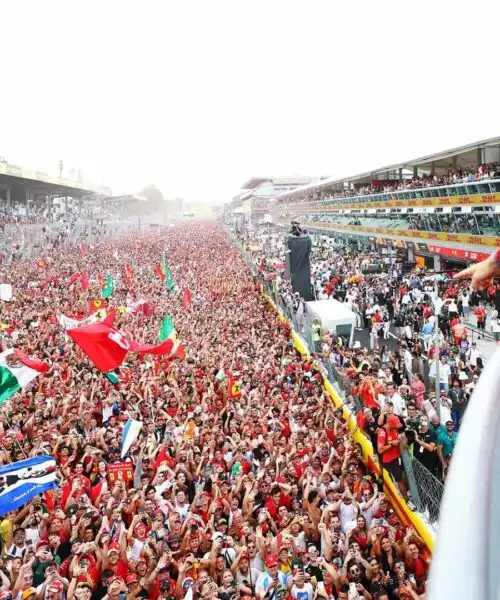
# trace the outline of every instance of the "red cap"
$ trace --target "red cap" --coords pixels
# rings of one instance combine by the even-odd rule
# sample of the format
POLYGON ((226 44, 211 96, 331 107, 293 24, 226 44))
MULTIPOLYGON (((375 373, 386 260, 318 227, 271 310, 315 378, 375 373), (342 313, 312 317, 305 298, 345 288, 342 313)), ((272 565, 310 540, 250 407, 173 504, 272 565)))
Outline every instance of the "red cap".
POLYGON ((278 558, 276 554, 269 554, 266 556, 265 563, 266 567, 270 567, 277 566, 278 560, 278 558))
POLYGON ((48 590, 58 592, 62 591, 64 587, 62 582, 57 579, 53 579, 55 580, 52 580, 48 587, 48 590))
POLYGON ((401 427, 401 423, 399 419, 396 415, 389 415, 387 419, 387 425, 389 425, 396 428, 400 428, 401 427))
POLYGON ((129 573, 126 578, 126 583, 129 584, 134 583, 138 581, 138 577, 136 573, 129 573))
POLYGON ((114 542, 110 544, 108 550, 108 554, 114 551, 121 553, 121 547, 118 543, 114 542))
POLYGON ((49 545, 47 541, 45 540, 39 540, 36 545, 35 547, 36 551, 43 547, 48 547, 49 545))

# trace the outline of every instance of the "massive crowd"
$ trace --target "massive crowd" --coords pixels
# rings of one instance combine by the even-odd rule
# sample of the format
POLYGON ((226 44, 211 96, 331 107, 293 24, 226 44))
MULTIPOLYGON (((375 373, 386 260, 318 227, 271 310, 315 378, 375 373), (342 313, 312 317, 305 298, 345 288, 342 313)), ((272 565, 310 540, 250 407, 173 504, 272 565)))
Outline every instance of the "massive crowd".
MULTIPOLYGON (((435 276, 418 267, 408 272, 404 263, 367 252, 348 251, 326 245, 319 239, 311 254, 312 285, 315 299, 322 300, 332 298, 340 301, 355 313, 357 330, 366 332, 363 343, 356 341, 350 348, 348 338, 336 335, 335 331, 306 331, 306 305, 291 289, 289 282, 280 278, 279 294, 282 304, 296 314, 296 325, 314 347, 318 355, 331 364, 344 389, 347 403, 357 415, 358 424, 371 440, 383 463, 387 463, 404 496, 408 497, 406 479, 398 451, 380 443, 377 437, 381 426, 386 426, 390 415, 398 419, 395 429, 405 433, 405 442, 413 458, 438 480, 445 480, 457 439, 457 435, 469 401, 484 365, 477 343, 470 335, 473 323, 476 339, 485 329, 487 311, 491 314, 491 325, 498 328, 498 313, 494 305, 498 286, 493 282, 479 290, 473 290, 468 280, 461 281, 438 275, 438 307, 436 316, 435 276), (439 375, 436 368, 436 326, 439 346, 439 375), (369 273, 370 267, 376 267, 376 273, 369 273)), ((266 262, 269 267, 284 259, 285 247, 281 234, 266 230, 253 232, 254 240, 269 255, 266 262)), ((437 518, 436 510, 429 518, 437 518)))
MULTIPOLYGON (((0 268, 0 282, 13 286, 13 299, 1 304, 0 351, 14 347, 50 365, 50 369, 3 403, 0 419, 1 465, 47 454, 56 458, 57 487, 1 517, 0 599, 32 600, 143 598, 300 599, 380 600, 424 597, 429 557, 414 530, 401 524, 373 474, 366 471, 359 449, 322 386, 320 373, 313 362, 295 352, 286 326, 263 300, 246 266, 222 229, 214 224, 188 224, 162 232, 126 233, 117 239, 95 234, 90 243, 74 238, 65 245, 46 243, 38 260, 7 256, 0 268), (154 344, 164 315, 171 315, 185 350, 185 359, 128 354, 125 366, 111 378, 98 371, 58 324, 58 315, 79 319, 93 312, 102 292, 102 281, 112 274, 116 285, 106 304, 117 309, 116 328, 139 343, 154 344), (123 427, 130 418, 144 424, 137 440, 122 459, 123 427), (167 243, 166 259, 177 291, 166 285, 157 267, 167 243), (146 300, 149 311, 126 310, 146 300), (116 479, 116 471, 130 474, 116 479)), ((399 449, 396 415, 386 405, 377 439, 383 453, 399 449)), ((361 354, 352 355, 353 368, 361 354)))
POLYGON ((373 184, 369 186, 353 186, 338 192, 312 190, 298 194, 284 195, 278 199, 280 204, 293 204, 317 201, 326 201, 341 198, 355 198, 361 196, 402 191, 418 190, 423 188, 470 183, 472 184, 500 178, 500 164, 496 163, 483 164, 476 168, 471 167, 462 169, 450 170, 446 173, 430 175, 424 174, 407 179, 395 181, 382 181, 377 185, 373 184))

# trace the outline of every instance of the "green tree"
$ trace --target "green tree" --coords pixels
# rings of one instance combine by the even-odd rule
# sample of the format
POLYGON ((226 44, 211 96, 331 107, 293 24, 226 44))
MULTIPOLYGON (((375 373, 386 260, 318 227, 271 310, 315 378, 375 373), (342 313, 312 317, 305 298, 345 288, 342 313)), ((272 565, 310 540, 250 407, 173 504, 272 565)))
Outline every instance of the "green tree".
POLYGON ((155 210, 163 210, 166 205, 164 197, 161 191, 154 185, 149 185, 141 190, 139 195, 147 199, 149 206, 155 210))

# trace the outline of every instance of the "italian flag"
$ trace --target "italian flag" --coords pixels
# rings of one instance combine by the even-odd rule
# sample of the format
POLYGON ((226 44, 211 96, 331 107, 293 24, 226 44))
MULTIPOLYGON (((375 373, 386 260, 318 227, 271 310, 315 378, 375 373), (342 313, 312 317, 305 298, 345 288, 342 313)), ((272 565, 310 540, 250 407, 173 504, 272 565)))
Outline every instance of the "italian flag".
POLYGON ((162 342, 168 339, 172 341, 173 345, 172 349, 171 354, 178 358, 182 359, 185 358, 185 354, 184 349, 181 343, 179 342, 172 318, 169 314, 164 319, 160 327, 158 339, 159 342, 162 342))
POLYGON ((112 274, 108 275, 104 289, 102 291, 102 298, 105 299, 112 295, 115 289, 115 285, 114 280, 112 274))
POLYGON ((32 359, 17 349, 10 349, 0 353, 0 403, 5 401, 28 385, 32 381, 41 374, 49 371, 49 365, 44 362, 32 359))

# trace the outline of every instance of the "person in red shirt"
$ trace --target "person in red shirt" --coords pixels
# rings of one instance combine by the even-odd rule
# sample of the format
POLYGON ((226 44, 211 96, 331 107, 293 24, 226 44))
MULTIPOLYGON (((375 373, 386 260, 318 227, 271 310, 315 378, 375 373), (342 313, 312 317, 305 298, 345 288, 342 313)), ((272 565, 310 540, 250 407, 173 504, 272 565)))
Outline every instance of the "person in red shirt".
MULTIPOLYGON (((475 313, 477 324, 478 329, 483 331, 484 333, 485 327, 486 317, 486 313, 485 309, 481 306, 480 306, 475 309, 475 313)), ((483 337, 483 334, 480 334, 480 337, 483 337)))
POLYGON ((375 387, 376 381, 374 377, 364 377, 361 382, 359 388, 359 393, 362 399, 364 407, 375 409, 379 409, 379 405, 376 398, 376 391, 375 387))
POLYGON ((278 518, 278 511, 280 506, 288 507, 290 504, 290 500, 288 496, 280 489, 279 485, 275 485, 271 490, 270 496, 268 498, 264 506, 272 517, 272 519, 276 521, 278 518))
POLYGON ((400 421, 396 415, 389 415, 386 424, 378 430, 377 441, 377 446, 383 467, 389 471, 398 485, 400 492, 407 501, 408 498, 407 487, 401 462, 400 443, 400 437, 398 431, 400 426, 400 421))
POLYGON ((125 579, 127 574, 128 568, 127 562, 123 558, 124 553, 121 546, 117 543, 110 543, 107 555, 103 557, 103 569, 107 569, 113 572, 114 575, 125 579))

